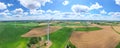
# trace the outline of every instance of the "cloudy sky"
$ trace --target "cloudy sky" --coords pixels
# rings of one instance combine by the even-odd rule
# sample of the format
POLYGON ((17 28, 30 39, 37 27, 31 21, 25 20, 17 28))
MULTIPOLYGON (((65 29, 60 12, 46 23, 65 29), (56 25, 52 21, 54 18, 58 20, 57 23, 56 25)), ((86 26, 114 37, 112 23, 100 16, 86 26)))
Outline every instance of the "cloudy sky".
POLYGON ((120 0, 0 0, 0 20, 44 20, 54 18, 52 19, 65 20, 120 20, 120 0))

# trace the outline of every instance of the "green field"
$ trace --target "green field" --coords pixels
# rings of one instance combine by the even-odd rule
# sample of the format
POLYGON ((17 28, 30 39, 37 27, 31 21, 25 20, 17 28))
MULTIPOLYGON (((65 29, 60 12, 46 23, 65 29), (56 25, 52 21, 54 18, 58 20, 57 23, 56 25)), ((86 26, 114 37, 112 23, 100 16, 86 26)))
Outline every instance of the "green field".
POLYGON ((65 27, 59 30, 54 33, 50 34, 50 39, 52 42, 52 46, 49 48, 65 48, 65 46, 66 46, 70 36, 72 32, 72 28, 69 28, 65 27))
POLYGON ((76 31, 90 31, 101 30, 103 28, 95 27, 80 27, 78 28, 73 29, 76 31))
MULTIPOLYGON (((17 22, 0 22, 0 40, 1 38, 0 43, 0 48, 24 48, 28 47, 26 46, 29 40, 28 38, 22 38, 21 35, 24 34, 33 28, 37 27, 41 27, 42 26, 38 26, 38 23, 34 23, 30 22, 29 23, 17 22)), ((72 32, 72 28, 69 28, 65 27, 59 30, 54 33, 50 34, 50 39, 53 43, 54 44, 50 47, 53 48, 59 48, 57 47, 61 46, 61 48, 63 48, 69 43, 67 43, 72 32)))
POLYGON ((116 47, 116 48, 120 48, 120 41, 119 43, 116 47))
POLYGON ((26 44, 28 40, 28 38, 22 38, 21 35, 27 32, 34 27, 38 25, 37 23, 24 23, 16 22, 16 24, 13 22, 4 22, 6 23, 0 22, 0 48, 26 48, 26 44))
MULTIPOLYGON (((73 30, 73 28, 70 28, 67 27, 63 28, 59 30, 54 33, 50 34, 50 40, 52 41, 52 45, 51 48, 65 48, 68 43, 69 37, 70 37, 73 30)), ((77 28, 73 31, 93 31, 102 29, 103 28, 95 27, 86 27, 88 28, 84 27, 80 27, 82 28, 77 28)), ((74 46, 74 45, 73 44, 73 46, 74 46)))
POLYGON ((50 25, 52 26, 87 26, 90 25, 85 22, 77 22, 79 23, 71 22, 60 22, 56 23, 50 25))
POLYGON ((115 26, 120 24, 120 22, 93 22, 96 24, 103 26, 111 26, 109 25, 115 26))
MULTIPOLYGON (((39 27, 43 27, 47 25, 39 26, 38 24, 40 23, 30 22, 25 23, 21 22, 0 22, 0 48, 26 48, 27 46, 28 41, 29 43, 29 38, 23 38, 20 36, 24 34, 33 28, 39 27)), ((90 25, 85 22, 80 23, 76 24, 73 22, 69 23, 71 22, 67 23, 63 22, 64 23, 54 24, 50 24, 53 26, 61 26, 62 28, 58 30, 51 34, 50 35, 50 41, 52 42, 52 46, 49 48, 64 48, 68 46, 72 46, 70 47, 75 48, 74 44, 73 46, 71 42, 69 42, 69 38, 70 38, 72 32, 75 31, 88 31, 86 32, 91 31, 101 30, 103 28, 95 27, 90 27, 88 26, 90 25), (65 27, 67 26, 84 26, 86 27, 81 27, 75 28, 65 27)), ((120 48, 120 42, 117 47, 115 48, 120 48)))

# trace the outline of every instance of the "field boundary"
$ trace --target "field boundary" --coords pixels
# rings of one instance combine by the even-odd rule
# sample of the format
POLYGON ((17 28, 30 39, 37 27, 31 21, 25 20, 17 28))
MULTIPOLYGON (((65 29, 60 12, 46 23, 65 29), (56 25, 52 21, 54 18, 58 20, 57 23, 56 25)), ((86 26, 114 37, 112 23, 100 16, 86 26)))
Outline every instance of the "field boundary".
POLYGON ((115 30, 113 26, 110 27, 117 33, 120 34, 120 32, 116 30, 115 30))

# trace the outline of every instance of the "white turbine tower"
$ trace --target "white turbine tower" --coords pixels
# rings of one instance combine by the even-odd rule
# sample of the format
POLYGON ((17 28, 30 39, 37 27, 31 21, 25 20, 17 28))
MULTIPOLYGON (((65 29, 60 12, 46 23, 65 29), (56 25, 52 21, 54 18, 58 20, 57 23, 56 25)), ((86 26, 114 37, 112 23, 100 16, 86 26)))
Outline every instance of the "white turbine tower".
POLYGON ((15 16, 17 19, 14 20, 15 24, 15 28, 17 28, 17 22, 19 21, 19 17, 21 16, 15 16))
POLYGON ((47 25, 48 23, 47 34, 47 41, 50 41, 49 35, 50 31, 50 23, 53 19, 52 17, 49 21, 48 19, 47 25))
MULTIPOLYGON (((17 27, 17 19, 14 20, 15 26, 16 29, 17 27)), ((15 16, 15 18, 18 18, 18 16, 15 16)))

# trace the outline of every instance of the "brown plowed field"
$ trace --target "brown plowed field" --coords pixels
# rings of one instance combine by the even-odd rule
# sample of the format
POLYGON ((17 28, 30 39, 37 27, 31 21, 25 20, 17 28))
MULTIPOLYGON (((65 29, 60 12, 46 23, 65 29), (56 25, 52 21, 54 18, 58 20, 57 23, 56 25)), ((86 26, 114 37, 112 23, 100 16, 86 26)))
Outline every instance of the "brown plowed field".
POLYGON ((119 43, 120 39, 120 35, 115 32, 110 26, 99 26, 104 29, 100 30, 87 32, 75 31, 74 31, 71 36, 70 40, 72 44, 73 44, 78 48, 115 48, 118 43, 119 43))
POLYGON ((120 26, 113 26, 113 27, 116 31, 120 33, 120 26))
MULTIPOLYGON (((26 33, 27 34, 22 35, 22 37, 38 37, 43 36, 47 34, 47 27, 45 28, 46 27, 42 28, 35 28, 26 33)), ((50 26, 50 33, 54 32, 62 27, 54 26, 50 26)))

